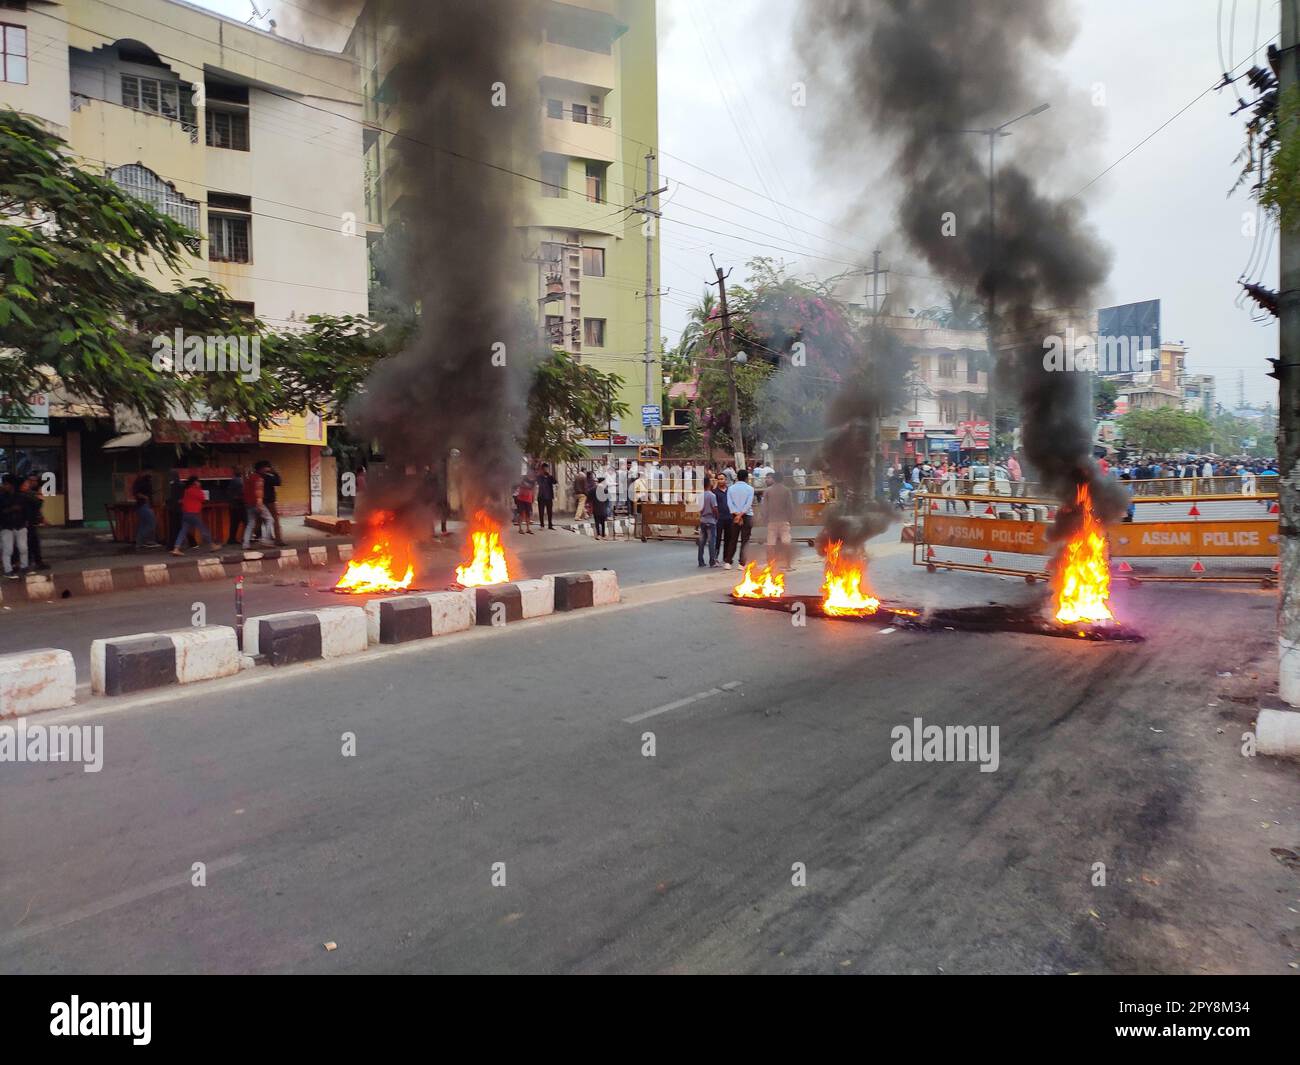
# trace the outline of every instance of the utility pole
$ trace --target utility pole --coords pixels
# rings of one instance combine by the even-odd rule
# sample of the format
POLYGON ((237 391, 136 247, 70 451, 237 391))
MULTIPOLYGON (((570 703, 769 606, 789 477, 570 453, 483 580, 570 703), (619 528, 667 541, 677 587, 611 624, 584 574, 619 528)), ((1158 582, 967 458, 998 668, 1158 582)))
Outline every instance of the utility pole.
POLYGON ((735 366, 732 353, 732 331, 725 288, 725 281, 731 271, 725 272, 714 263, 720 295, 720 303, 723 322, 722 333, 724 359, 729 386, 731 413, 731 431, 733 446, 735 469, 739 470, 745 467, 745 454, 738 396, 735 378, 735 366))
MULTIPOLYGON (((1278 630, 1279 662, 1279 693, 1284 702, 1300 707, 1300 372, 1300 234, 1282 224, 1279 231, 1280 265, 1278 306, 1279 328, 1279 353, 1275 373, 1279 381, 1278 457, 1279 461, 1279 532, 1280 576, 1278 630)), ((1298 81, 1297 58, 1298 33, 1296 4, 1289 2, 1281 3, 1281 28, 1278 59, 1279 99, 1292 90, 1298 81)), ((1279 105, 1279 144, 1286 151, 1300 133, 1293 118, 1287 118, 1286 109, 1279 105)))
MULTIPOLYGON (((645 279, 645 317, 644 360, 645 380, 644 405, 657 405, 655 386, 658 382, 653 372, 654 332, 653 299, 660 295, 655 286, 653 249, 655 234, 662 213, 656 209, 653 199, 668 187, 654 188, 654 171, 655 153, 651 151, 645 155, 647 192, 636 200, 644 206, 632 209, 643 215, 643 233, 645 237, 646 266, 645 279)), ((649 427, 647 435, 652 442, 658 438, 658 431, 653 427, 649 427)))

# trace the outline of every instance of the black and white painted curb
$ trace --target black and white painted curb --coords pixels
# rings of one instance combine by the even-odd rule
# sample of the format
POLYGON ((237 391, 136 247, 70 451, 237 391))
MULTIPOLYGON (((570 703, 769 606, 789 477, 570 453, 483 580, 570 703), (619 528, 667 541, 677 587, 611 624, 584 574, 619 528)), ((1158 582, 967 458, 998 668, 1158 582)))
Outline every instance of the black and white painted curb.
MULTIPOLYGON (((518 621, 619 602, 617 574, 611 570, 571 572, 486 587, 372 599, 363 606, 319 608, 250 617, 244 621, 242 652, 235 628, 215 625, 97 639, 91 645, 91 690, 95 695, 120 696, 153 689, 223 678, 260 665, 279 666, 359 654, 374 646, 407 643, 469 630, 477 625, 497 627, 518 621)), ((74 705, 77 679, 72 653, 59 648, 0 655, 0 719, 74 705)))
MULTIPOLYGON (((608 537, 626 536, 631 537, 635 535, 636 529, 635 518, 615 518, 606 520, 606 531, 608 537)), ((586 520, 572 523, 565 527, 568 531, 595 538, 595 523, 586 520)))
POLYGON ((157 633, 149 633, 95 640, 91 648, 91 685, 93 693, 101 695, 123 695, 168 685, 193 683, 232 675, 240 671, 241 663, 235 629, 228 626, 203 626, 157 633))
POLYGON ((171 562, 148 563, 132 566, 29 574, 17 581, 0 581, 0 606, 179 584, 187 584, 228 579, 243 575, 326 566, 349 560, 354 552, 351 543, 333 543, 299 548, 251 550, 245 553, 236 548, 226 555, 207 555, 171 562))

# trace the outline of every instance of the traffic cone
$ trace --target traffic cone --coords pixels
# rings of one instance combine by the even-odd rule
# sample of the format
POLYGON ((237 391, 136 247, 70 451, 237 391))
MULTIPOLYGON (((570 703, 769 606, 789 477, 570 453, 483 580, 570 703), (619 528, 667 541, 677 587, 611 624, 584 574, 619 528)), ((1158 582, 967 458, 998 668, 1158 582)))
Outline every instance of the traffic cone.
POLYGON ((939 510, 939 505, 937 501, 932 501, 930 509, 933 511, 939 510))
POLYGON ((1198 558, 1193 564, 1191 568, 1191 572, 1196 573, 1205 573, 1205 568, 1201 561, 1198 558))
POLYGON ((1278 504, 1274 501, 1269 508, 1268 513, 1273 514, 1279 513, 1279 509, 1278 504))
POLYGON ((1118 569, 1119 573, 1132 573, 1132 566, 1125 560, 1121 560, 1118 569))
POLYGON ((1272 567, 1272 573, 1280 573, 1280 561, 1274 563, 1272 567))
POLYGON ((932 558, 936 557, 932 546, 927 549, 926 558, 932 558))
POLYGON ((994 561, 990 553, 986 552, 986 553, 982 561, 986 564, 990 564, 994 561))
POLYGON ((987 515, 996 515, 996 512, 991 503, 987 507, 985 513, 987 515))
POLYGON ((1188 513, 1188 516, 1196 517, 1200 517, 1200 512, 1196 505, 1193 503, 1188 513))

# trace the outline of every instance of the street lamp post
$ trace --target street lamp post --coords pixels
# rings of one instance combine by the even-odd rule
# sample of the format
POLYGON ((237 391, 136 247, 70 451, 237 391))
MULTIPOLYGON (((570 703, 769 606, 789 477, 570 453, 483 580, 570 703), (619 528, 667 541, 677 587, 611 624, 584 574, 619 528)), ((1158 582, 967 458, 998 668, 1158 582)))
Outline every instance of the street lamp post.
POLYGON ((989 271, 986 317, 986 333, 989 362, 988 376, 989 450, 990 465, 997 461, 996 419, 997 409, 996 376, 997 359, 996 340, 994 262, 996 251, 995 236, 996 232, 995 195, 995 144, 997 138, 1012 136, 1006 128, 1022 119, 1040 114, 1050 107, 1050 103, 1043 103, 1029 111, 998 126, 984 129, 960 129, 955 132, 984 135, 989 139, 989 169, 988 173, 989 205, 988 267, 989 271))

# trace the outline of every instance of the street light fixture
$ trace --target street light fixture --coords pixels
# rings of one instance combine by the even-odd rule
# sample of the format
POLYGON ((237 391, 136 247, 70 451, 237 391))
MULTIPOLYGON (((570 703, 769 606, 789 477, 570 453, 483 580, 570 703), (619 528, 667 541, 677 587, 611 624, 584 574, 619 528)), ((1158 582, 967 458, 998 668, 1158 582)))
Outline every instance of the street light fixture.
POLYGON ((997 366, 994 275, 993 270, 996 245, 995 182, 995 143, 998 138, 1012 136, 1006 128, 1023 119, 1035 116, 1049 109, 1051 103, 1042 103, 1034 108, 998 126, 982 129, 959 129, 954 132, 987 136, 989 141, 989 169, 988 173, 989 195, 989 280, 988 303, 986 313, 986 331, 989 360, 988 381, 989 436, 989 458, 992 463, 997 457, 996 415, 997 411, 995 374, 997 366))

